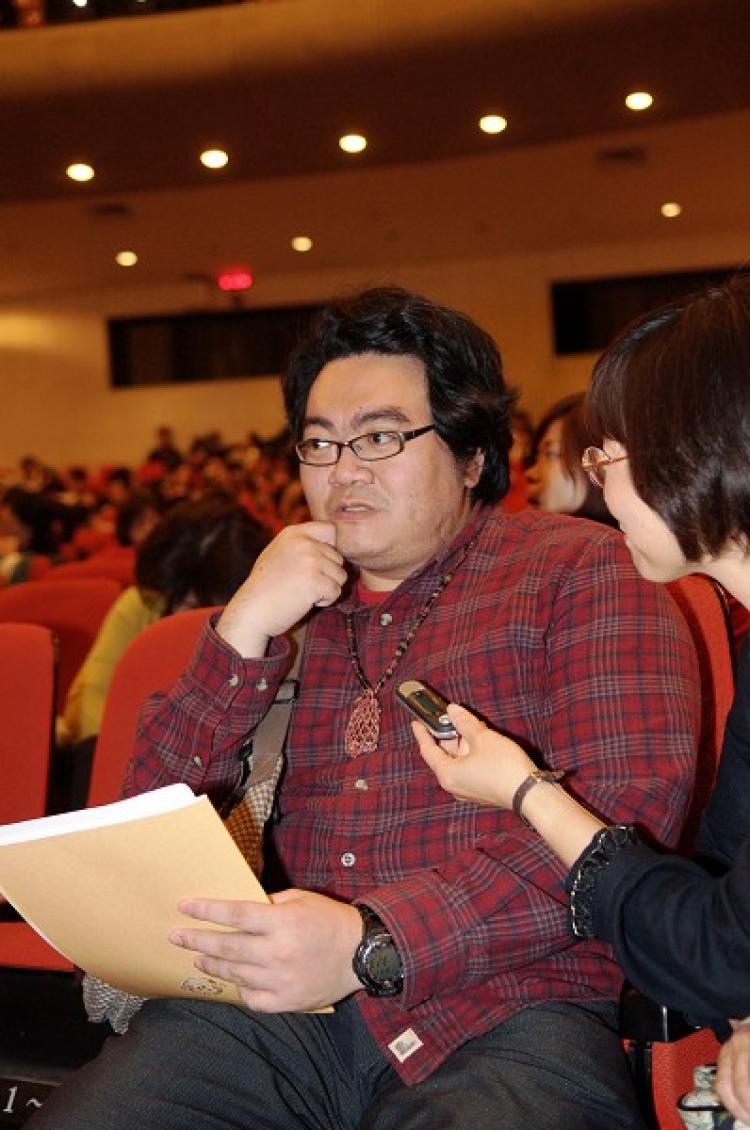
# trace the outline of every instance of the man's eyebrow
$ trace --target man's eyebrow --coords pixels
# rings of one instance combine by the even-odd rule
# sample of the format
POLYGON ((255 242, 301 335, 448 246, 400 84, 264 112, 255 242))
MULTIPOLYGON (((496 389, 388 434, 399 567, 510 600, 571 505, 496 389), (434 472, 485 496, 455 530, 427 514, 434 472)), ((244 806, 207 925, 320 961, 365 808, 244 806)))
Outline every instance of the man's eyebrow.
POLYGON ((324 429, 331 430, 333 426, 331 421, 324 417, 319 415, 306 415, 302 421, 302 425, 303 429, 310 426, 316 426, 324 429))
MULTIPOLYGON (((412 422, 410 417, 399 406, 389 405, 383 405, 356 414, 352 417, 351 426, 355 429, 382 422, 397 424, 408 424, 412 422)), ((306 415, 303 420, 303 428, 312 427, 318 427, 330 431, 334 430, 333 422, 328 418, 321 415, 306 415)))

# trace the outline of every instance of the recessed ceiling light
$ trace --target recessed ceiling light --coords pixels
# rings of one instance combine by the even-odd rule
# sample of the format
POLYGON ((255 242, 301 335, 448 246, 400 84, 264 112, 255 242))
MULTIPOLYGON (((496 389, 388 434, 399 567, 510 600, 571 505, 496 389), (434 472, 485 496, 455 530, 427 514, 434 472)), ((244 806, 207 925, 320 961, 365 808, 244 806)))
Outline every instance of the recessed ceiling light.
POLYGON ((214 148, 203 151, 200 155, 200 162, 207 168, 214 170, 223 168, 228 164, 229 158, 227 152, 222 149, 214 148))
POLYGON ((77 162, 69 165, 66 169, 66 173, 69 178, 77 182, 87 182, 94 178, 95 174, 95 170, 91 165, 81 162, 77 162))
POLYGON ((665 202, 660 209, 661 215, 666 218, 675 218, 681 215, 682 211, 682 206, 676 202, 665 202))
POLYGON ((309 252, 313 246, 313 242, 311 238, 307 236, 294 236, 291 241, 291 245, 294 250, 301 253, 309 252))
POLYGON ((479 123, 479 128, 484 132, 488 134, 498 134, 504 131, 507 127, 507 119, 501 115, 495 114, 488 114, 480 118, 479 123))
POLYGON ((643 91, 635 91, 628 94, 625 98, 625 103, 628 108, 633 111, 642 111, 651 107, 654 101, 653 97, 649 92, 643 91))
POLYGON ((130 267, 135 266, 138 262, 138 256, 133 250, 124 250, 117 253, 115 257, 117 264, 123 267, 130 267))
POLYGON ((72 0, 73 3, 77 8, 82 9, 87 7, 88 0, 72 0))
POLYGON ((363 135, 357 134, 348 134, 339 138, 339 146, 345 152, 351 154, 356 154, 362 152, 367 146, 367 140, 363 135))

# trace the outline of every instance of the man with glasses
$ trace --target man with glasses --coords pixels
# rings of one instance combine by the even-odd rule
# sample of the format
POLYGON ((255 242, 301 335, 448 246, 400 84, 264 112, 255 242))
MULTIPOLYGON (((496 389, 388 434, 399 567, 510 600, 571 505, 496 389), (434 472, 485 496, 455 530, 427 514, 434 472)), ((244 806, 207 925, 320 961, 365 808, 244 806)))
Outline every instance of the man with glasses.
POLYGON ((461 701, 532 750, 542 773, 565 772, 574 791, 609 820, 637 820, 662 842, 675 843, 688 797, 694 761, 696 676, 689 638, 662 590, 639 580, 617 533, 579 520, 533 513, 505 514, 496 504, 507 490, 512 396, 505 388, 495 343, 467 318, 416 295, 390 287, 366 292, 326 308, 290 360, 285 401, 312 521, 281 531, 223 612, 207 627, 190 666, 169 695, 152 699, 144 715, 126 792, 181 780, 221 800, 237 782, 239 753, 270 707, 289 663, 288 631, 306 617, 307 633, 275 817, 268 831, 264 879, 272 905, 191 899, 181 907, 194 921, 169 939, 195 952, 200 970, 238 983, 248 1010, 207 1002, 147 1001, 128 1033, 54 1095, 31 1123, 61 1130, 209 1127, 324 1127, 334 1129, 640 1127, 616 1029, 620 974, 607 947, 568 934, 563 870, 545 844, 512 813, 456 801, 442 791, 420 756, 396 688, 402 681, 420 679, 446 698, 461 701))

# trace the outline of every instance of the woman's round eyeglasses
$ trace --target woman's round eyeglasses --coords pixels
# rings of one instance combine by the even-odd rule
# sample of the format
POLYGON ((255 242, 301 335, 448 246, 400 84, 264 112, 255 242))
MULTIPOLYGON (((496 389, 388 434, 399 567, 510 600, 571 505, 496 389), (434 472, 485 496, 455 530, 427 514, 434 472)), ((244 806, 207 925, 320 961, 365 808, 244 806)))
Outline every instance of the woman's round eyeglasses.
POLYGON ((604 487, 606 468, 612 464, 628 459, 627 455, 612 457, 599 447, 591 446, 584 450, 581 460, 582 466, 592 483, 600 488, 604 487))

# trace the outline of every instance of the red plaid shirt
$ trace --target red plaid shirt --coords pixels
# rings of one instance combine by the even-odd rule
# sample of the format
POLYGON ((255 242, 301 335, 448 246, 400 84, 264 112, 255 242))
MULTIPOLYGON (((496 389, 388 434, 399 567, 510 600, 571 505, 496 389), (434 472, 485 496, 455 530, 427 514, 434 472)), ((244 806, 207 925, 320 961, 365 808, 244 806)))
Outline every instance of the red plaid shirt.
MULTIPOLYGON (((674 844, 692 785, 699 696, 695 661, 689 636, 666 591, 639 578, 619 535, 584 521, 479 507, 452 545, 374 606, 362 604, 355 611, 360 660, 371 683, 383 672, 416 612, 471 536, 477 542, 421 627, 380 696, 382 711, 379 750, 351 760, 345 752, 343 731, 359 690, 348 655, 343 613, 352 598, 314 614, 306 634, 299 698, 291 722, 275 843, 292 884, 372 907, 390 928, 403 958, 405 988, 398 997, 378 999, 359 994, 360 1009, 382 1051, 407 1083, 420 1081, 457 1047, 535 1002, 617 997, 622 977, 607 945, 575 941, 566 928, 565 871, 539 836, 506 811, 457 802, 441 789, 418 753, 406 712, 392 693, 398 680, 420 678, 536 752, 540 763, 568 771, 567 786, 605 819, 638 822, 666 844, 674 844)), ((157 695, 145 707, 126 791, 142 791, 179 780, 218 797, 238 776, 237 750, 271 705, 287 659, 286 640, 273 640, 264 659, 244 660, 208 626, 188 669, 167 696, 157 695)))

